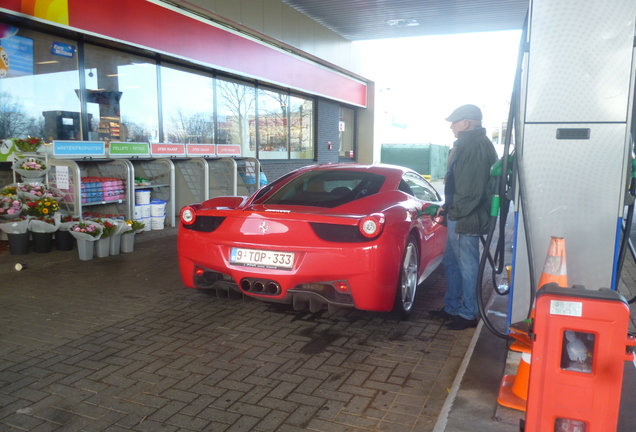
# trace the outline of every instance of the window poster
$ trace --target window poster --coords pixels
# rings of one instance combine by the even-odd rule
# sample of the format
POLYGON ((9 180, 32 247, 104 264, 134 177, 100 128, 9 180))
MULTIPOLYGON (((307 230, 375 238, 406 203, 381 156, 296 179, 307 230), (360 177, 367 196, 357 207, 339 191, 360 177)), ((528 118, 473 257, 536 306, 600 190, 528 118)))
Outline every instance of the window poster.
POLYGON ((11 36, 11 37, 0 39, 0 47, 2 50, 3 63, 6 63, 7 69, 5 77, 6 78, 33 75, 34 71, 34 43, 33 39, 16 35, 11 36))

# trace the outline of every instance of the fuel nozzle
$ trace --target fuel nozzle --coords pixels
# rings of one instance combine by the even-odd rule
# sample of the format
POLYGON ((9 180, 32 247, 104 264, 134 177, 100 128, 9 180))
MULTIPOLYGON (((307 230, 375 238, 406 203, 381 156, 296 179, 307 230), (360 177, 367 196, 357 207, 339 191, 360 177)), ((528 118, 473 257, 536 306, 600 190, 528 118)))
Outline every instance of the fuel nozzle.
POLYGON ((438 213, 439 208, 440 210, 440 206, 435 204, 431 204, 421 209, 417 210, 417 217, 420 218, 424 216, 430 216, 435 222, 440 224, 446 227, 446 221, 445 216, 446 212, 442 209, 443 210, 438 213))

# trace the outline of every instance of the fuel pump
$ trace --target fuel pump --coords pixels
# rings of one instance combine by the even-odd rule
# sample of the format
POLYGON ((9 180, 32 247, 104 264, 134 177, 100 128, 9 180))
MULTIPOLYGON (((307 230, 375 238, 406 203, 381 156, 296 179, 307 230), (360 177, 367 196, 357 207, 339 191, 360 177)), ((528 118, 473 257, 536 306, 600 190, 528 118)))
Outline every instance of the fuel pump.
MULTIPOLYGON (((496 201, 501 200, 499 212, 500 236, 505 236, 503 230, 509 198, 514 204, 514 224, 511 279, 508 292, 498 291, 510 295, 507 328, 513 323, 526 322, 532 362, 529 366, 530 387, 526 419, 529 430, 607 432, 615 422, 618 410, 610 410, 607 405, 616 405, 616 389, 620 389, 620 374, 625 360, 634 356, 625 352, 625 346, 635 346, 633 335, 627 338, 628 307, 617 291, 622 266, 628 249, 636 261, 636 252, 629 238, 633 217, 636 188, 636 167, 633 163, 635 55, 636 0, 616 0, 608 3, 567 0, 532 0, 522 36, 507 133, 515 132, 514 158, 509 155, 510 137, 506 137, 504 157, 492 173, 498 184, 490 231, 485 241, 480 267, 480 282, 489 261, 494 274, 503 270, 499 240, 494 255, 490 249, 497 218, 496 201), (568 254, 567 278, 572 285, 589 287, 584 291, 563 287, 539 291, 537 262, 544 262, 550 241, 555 237, 566 239, 568 254), (566 409, 560 394, 566 382, 573 398, 581 397, 583 388, 590 395, 612 394, 614 399, 594 396, 581 401, 568 401, 566 409), (601 373, 612 373, 611 387, 601 373), (546 403, 545 394, 551 394, 556 398, 546 403), (605 326, 609 316, 616 325, 605 326)), ((508 334, 492 327, 484 310, 480 283, 477 290, 484 325, 499 337, 506 338, 508 334)))
MULTIPOLYGON (((582 5, 577 0, 531 0, 529 12, 521 39, 507 134, 515 133, 514 161, 509 161, 510 138, 506 137, 503 163, 514 165, 514 175, 509 175, 507 166, 499 179, 502 208, 508 205, 508 197, 514 201, 514 230, 508 325, 525 320, 535 301, 539 273, 534 263, 543 262, 551 237, 564 237, 568 246, 568 277, 572 284, 616 289, 628 235, 623 236, 625 247, 619 241, 622 227, 630 222, 633 209, 623 216, 628 180, 631 174, 631 134, 634 69, 634 20, 636 0, 613 1, 609 7, 593 2, 582 5), (571 19, 572 10, 577 10, 577 19, 571 19)), ((495 272, 501 272, 504 268, 497 259, 500 240, 493 256, 490 252, 490 240, 486 237, 481 268, 490 261, 495 272)), ((501 231, 506 214, 501 212, 499 222, 501 231)), ((498 336, 506 338, 506 334, 493 329, 498 336)), ((482 317, 488 328, 487 315, 482 311, 482 317)))

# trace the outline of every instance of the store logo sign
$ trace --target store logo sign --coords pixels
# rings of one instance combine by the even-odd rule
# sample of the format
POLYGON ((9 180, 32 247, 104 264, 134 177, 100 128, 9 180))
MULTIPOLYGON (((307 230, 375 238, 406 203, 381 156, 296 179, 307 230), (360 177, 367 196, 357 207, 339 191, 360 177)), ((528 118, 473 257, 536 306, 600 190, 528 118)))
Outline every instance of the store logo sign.
POLYGON ((51 54, 68 58, 73 58, 76 50, 76 46, 59 42, 53 42, 51 48, 51 54))

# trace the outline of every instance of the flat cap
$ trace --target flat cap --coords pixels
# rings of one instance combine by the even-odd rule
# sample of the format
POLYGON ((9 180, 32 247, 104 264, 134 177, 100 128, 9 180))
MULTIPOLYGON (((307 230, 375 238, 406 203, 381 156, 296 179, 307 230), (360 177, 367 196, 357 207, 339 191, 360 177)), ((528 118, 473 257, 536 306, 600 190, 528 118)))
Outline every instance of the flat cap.
POLYGON ((452 112, 450 116, 446 118, 446 121, 452 122, 452 123, 466 119, 473 120, 482 121, 482 113, 479 107, 471 104, 467 104, 459 107, 452 112))

